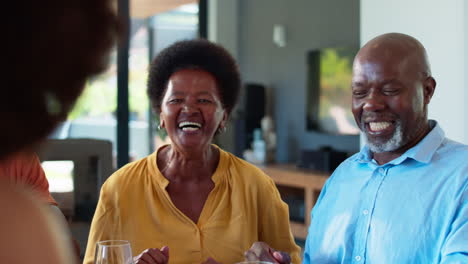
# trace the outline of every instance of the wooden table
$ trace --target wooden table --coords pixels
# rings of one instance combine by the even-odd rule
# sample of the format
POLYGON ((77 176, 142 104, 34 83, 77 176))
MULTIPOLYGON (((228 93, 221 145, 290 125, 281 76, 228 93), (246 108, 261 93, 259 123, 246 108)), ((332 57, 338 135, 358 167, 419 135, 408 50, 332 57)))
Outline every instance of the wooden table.
POLYGON ((310 213, 323 186, 329 175, 328 173, 314 171, 301 169, 292 164, 275 164, 269 165, 259 166, 265 173, 271 177, 278 186, 284 186, 304 189, 305 215, 305 221, 303 222, 291 221, 291 227, 294 237, 302 239, 306 239, 309 225, 310 225, 310 213))

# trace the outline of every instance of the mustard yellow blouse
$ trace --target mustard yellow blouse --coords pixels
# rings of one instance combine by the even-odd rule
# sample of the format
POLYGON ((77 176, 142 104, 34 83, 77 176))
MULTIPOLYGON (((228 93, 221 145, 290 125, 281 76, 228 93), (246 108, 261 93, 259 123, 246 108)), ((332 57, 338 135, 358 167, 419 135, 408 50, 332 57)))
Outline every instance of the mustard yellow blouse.
POLYGON ((294 242, 289 223, 288 207, 281 199, 274 182, 258 168, 220 149, 220 160, 218 166, 212 177, 215 187, 209 195, 197 223, 195 223, 175 207, 165 189, 170 182, 160 173, 156 163, 157 151, 145 158, 127 165, 116 172, 106 181, 102 188, 98 205, 92 223, 85 256, 84 264, 93 264, 96 241, 115 239, 129 240, 135 257, 147 248, 160 248, 166 244, 170 249, 169 263, 174 264, 200 263, 211 257, 224 264, 230 264, 243 260, 244 251, 248 250, 254 241, 264 241, 276 249, 290 253, 294 263, 300 263, 300 249, 294 242))

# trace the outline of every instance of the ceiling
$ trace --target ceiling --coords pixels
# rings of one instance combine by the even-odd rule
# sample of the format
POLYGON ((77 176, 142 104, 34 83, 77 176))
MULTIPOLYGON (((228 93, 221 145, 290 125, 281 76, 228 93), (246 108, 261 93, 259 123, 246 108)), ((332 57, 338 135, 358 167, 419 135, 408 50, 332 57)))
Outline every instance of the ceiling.
POLYGON ((196 3, 199 1, 197 0, 130 0, 130 14, 132 18, 146 18, 162 12, 174 9, 180 6, 185 4, 196 3))

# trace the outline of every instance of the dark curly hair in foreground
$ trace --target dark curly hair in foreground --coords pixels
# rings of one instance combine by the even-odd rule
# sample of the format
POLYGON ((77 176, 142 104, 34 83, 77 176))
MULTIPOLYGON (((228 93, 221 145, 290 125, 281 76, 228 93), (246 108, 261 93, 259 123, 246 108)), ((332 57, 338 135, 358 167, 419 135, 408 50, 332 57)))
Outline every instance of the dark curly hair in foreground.
POLYGON ((151 101, 153 109, 158 113, 166 90, 168 81, 172 74, 180 70, 190 68, 203 70, 212 74, 217 81, 222 103, 228 114, 230 114, 238 100, 240 88, 240 76, 237 64, 228 51, 219 45, 213 43, 202 39, 188 40, 177 42, 163 50, 159 54, 153 61, 150 67, 148 81, 148 86, 147 91, 151 101))
POLYGON ((88 78, 103 71, 107 64, 109 53, 118 34, 119 22, 110 0, 49 0, 39 1, 25 0, 23 1, 7 1, 3 6, 9 15, 1 17, 3 27, 2 60, 4 67, 0 100, 0 118, 2 125, 0 132, 0 160, 15 152, 34 146, 47 136, 60 122, 66 119, 68 113, 81 93, 88 78))

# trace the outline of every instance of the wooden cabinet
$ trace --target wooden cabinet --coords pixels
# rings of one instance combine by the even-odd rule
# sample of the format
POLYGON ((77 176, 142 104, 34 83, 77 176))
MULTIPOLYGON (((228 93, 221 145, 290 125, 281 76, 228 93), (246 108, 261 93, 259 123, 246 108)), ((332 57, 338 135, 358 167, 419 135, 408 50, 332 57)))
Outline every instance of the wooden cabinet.
POLYGON ((305 239, 307 235, 307 231, 310 224, 310 213, 323 186, 329 175, 328 173, 299 169, 295 165, 289 164, 276 164, 272 165, 259 166, 263 171, 273 179, 278 187, 285 186, 303 189, 305 209, 304 222, 291 221, 291 227, 294 237, 301 239, 305 239))

